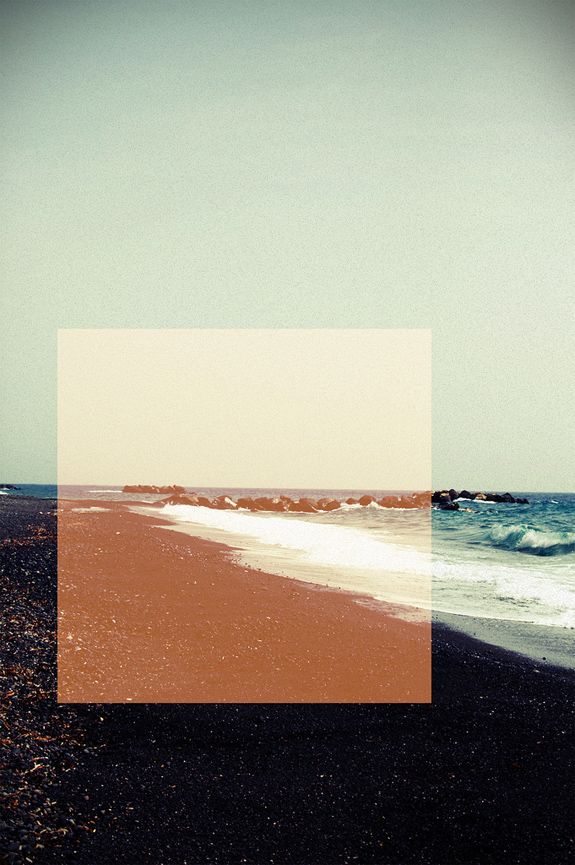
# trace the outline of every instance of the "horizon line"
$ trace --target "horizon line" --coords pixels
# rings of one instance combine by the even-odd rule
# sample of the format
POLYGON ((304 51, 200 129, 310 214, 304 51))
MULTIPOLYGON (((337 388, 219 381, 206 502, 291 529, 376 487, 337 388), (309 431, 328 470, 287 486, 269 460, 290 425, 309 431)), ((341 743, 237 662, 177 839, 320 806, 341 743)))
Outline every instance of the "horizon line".
MULTIPOLYGON (((364 485, 340 487, 306 486, 301 485, 293 486, 282 485, 264 486, 250 485, 234 486, 218 484, 174 484, 184 486, 187 490, 195 488, 200 489, 227 489, 231 490, 254 489, 267 489, 308 490, 319 489, 327 491, 336 491, 370 489, 395 492, 428 491, 418 488, 372 486, 368 487, 364 485)), ((4 482, 7 484, 27 486, 81 487, 85 486, 102 487, 122 487, 128 485, 143 485, 169 486, 172 484, 123 484, 98 482, 80 483, 65 483, 29 481, 20 481, 18 482, 4 482)), ((541 489, 529 489, 509 487, 502 492, 545 493, 575 494, 575 490, 541 489)), ((489 492, 503 490, 502 486, 497 488, 487 486, 471 488, 464 486, 459 491, 466 490, 473 492, 489 492)), ((431 488, 432 492, 456 489, 453 485, 449 486, 438 486, 433 489, 433 484, 431 488)))

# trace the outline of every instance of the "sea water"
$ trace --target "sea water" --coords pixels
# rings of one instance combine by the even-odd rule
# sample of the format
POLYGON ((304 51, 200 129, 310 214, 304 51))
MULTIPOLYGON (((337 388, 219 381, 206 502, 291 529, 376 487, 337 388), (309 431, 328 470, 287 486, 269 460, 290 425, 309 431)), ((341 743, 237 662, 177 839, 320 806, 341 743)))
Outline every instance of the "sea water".
MULTIPOLYGON (((267 571, 353 591, 390 604, 425 611, 536 625, 556 629, 575 628, 575 494, 512 492, 513 496, 529 498, 529 505, 460 501, 460 511, 382 509, 373 505, 366 507, 345 505, 333 512, 310 514, 221 511, 177 504, 151 509, 154 515, 168 519, 175 527, 229 544, 243 563, 267 571)), ((390 491, 380 490, 311 490, 194 488, 194 492, 211 498, 228 492, 232 497, 289 495, 292 499, 334 497, 341 501, 367 493, 380 497, 390 491)), ((62 497, 102 500, 134 500, 134 494, 123 494, 120 487, 95 485, 60 489, 62 497)), ((4 495, 33 495, 46 498, 54 496, 56 487, 24 485, 21 491, 7 491, 4 495)), ((166 495, 138 495, 139 501, 156 502, 166 495)))

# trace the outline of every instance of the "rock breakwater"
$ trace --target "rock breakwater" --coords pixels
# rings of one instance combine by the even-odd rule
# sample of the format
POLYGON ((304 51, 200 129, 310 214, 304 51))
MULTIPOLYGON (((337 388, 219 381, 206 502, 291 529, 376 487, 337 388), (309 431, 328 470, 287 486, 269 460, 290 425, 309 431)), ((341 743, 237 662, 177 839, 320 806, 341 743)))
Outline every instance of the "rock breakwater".
POLYGON ((448 490, 434 491, 431 502, 443 510, 459 510, 459 500, 478 501, 485 501, 494 503, 515 504, 529 504, 528 499, 524 498, 516 498, 508 492, 501 494, 497 493, 471 492, 466 489, 459 491, 452 488, 448 490))
POLYGON ((231 494, 224 494, 213 498, 194 492, 188 492, 185 487, 173 484, 168 486, 144 485, 124 485, 122 492, 144 494, 168 494, 168 498, 161 500, 159 504, 172 504, 206 507, 221 510, 246 510, 253 511, 306 513, 327 512, 339 509, 370 507, 401 509, 424 509, 434 505, 443 510, 456 510, 460 508, 459 501, 464 500, 511 504, 528 504, 527 498, 516 498, 507 492, 502 494, 450 489, 386 495, 379 498, 368 493, 358 498, 350 497, 344 499, 325 497, 315 499, 308 497, 293 499, 286 495, 273 497, 263 496, 257 497, 241 496, 236 499, 231 494))
POLYGON ((340 509, 371 507, 409 509, 422 509, 431 507, 431 491, 398 495, 388 495, 378 499, 372 495, 366 495, 359 498, 348 498, 344 500, 326 497, 315 499, 307 497, 295 499, 285 495, 274 497, 250 497, 242 496, 235 499, 229 495, 221 495, 213 499, 193 493, 176 493, 163 500, 161 504, 201 506, 222 510, 242 510, 272 512, 310 513, 334 511, 340 509))

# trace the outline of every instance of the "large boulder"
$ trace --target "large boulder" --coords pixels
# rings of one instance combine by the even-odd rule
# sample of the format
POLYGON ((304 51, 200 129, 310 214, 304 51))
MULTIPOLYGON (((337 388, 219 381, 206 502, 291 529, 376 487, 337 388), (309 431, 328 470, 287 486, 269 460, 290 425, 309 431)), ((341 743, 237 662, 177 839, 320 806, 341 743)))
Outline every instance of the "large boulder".
POLYGON ((454 511, 459 510, 459 503, 450 500, 450 501, 445 500, 439 503, 439 510, 454 511))
POLYGON ((484 492, 479 492, 475 494, 474 499, 478 501, 484 501, 488 500, 487 498, 487 494, 484 492))
POLYGON ((241 497, 237 499, 237 507, 243 509, 247 509, 252 510, 254 505, 254 500, 250 497, 241 497))
POLYGON ((277 512, 283 512, 287 511, 288 507, 288 503, 280 498, 275 498, 271 500, 269 508, 270 511, 277 512))
POLYGON ((383 497, 377 502, 381 507, 388 508, 394 508, 398 506, 399 497, 397 496, 388 495, 383 497))
POLYGON ((351 497, 346 500, 346 504, 350 505, 354 504, 358 504, 360 502, 356 499, 351 497))
POLYGON ((449 496, 452 501, 458 498, 460 494, 454 489, 452 487, 449 491, 449 496))
POLYGON ((340 508, 341 507, 341 503, 337 500, 333 499, 333 500, 328 501, 324 508, 325 511, 332 511, 340 508))
POLYGON ((419 507, 413 496, 400 496, 396 506, 403 509, 414 509, 419 507))
POLYGON ((316 513, 318 509, 313 502, 309 499, 301 499, 297 501, 292 501, 288 508, 290 512, 312 513, 316 513))
POLYGON ((219 510, 227 510, 236 509, 237 507, 236 503, 228 496, 222 495, 214 499, 212 503, 212 507, 219 510))
POLYGON ((185 495, 178 494, 170 496, 166 499, 161 500, 161 504, 165 504, 188 505, 197 506, 199 503, 198 497, 194 494, 195 495, 185 495))
POLYGON ((375 501, 375 497, 371 495, 365 495, 361 497, 360 496, 359 503, 363 506, 367 506, 373 502, 375 501))
POLYGON ((432 495, 431 491, 426 491, 422 492, 414 493, 413 498, 418 508, 429 508, 431 505, 431 499, 432 495))
POLYGON ((402 496, 401 499, 403 503, 400 507, 407 508, 417 508, 422 507, 414 496, 402 496))
POLYGON ((273 510, 273 500, 269 497, 259 497, 254 500, 252 508, 253 510, 266 511, 273 510))

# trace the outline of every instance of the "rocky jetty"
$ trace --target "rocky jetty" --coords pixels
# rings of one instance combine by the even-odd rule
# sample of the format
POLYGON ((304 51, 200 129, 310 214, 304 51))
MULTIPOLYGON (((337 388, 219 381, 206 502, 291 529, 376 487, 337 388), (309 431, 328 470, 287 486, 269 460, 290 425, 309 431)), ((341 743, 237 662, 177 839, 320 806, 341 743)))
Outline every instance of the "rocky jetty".
POLYGON ((509 492, 502 494, 450 489, 389 495, 378 498, 370 493, 356 498, 350 497, 344 500, 326 497, 315 500, 310 498, 293 499, 285 495, 274 497, 255 497, 241 496, 235 499, 230 495, 221 495, 212 499, 194 492, 187 492, 183 486, 127 485, 122 488, 124 493, 170 494, 158 504, 201 506, 221 510, 247 510, 252 511, 306 513, 327 512, 351 506, 402 509, 425 509, 434 505, 442 510, 460 510, 459 499, 485 501, 497 503, 528 504, 528 500, 524 498, 515 498, 509 492))
MULTIPOLYGON (((422 509, 431 507, 432 491, 407 494, 388 495, 378 499, 369 493, 357 499, 351 498, 341 501, 335 498, 324 497, 317 500, 307 498, 293 499, 285 495, 277 497, 240 497, 235 500, 230 495, 223 495, 211 500, 196 493, 175 492, 159 504, 202 506, 217 509, 239 509, 252 511, 306 513, 327 512, 350 506, 407 509, 422 509)), ((124 491, 150 491, 151 488, 128 489, 124 487, 124 491)))
POLYGON ((528 499, 524 498, 516 498, 507 492, 503 494, 495 493, 475 492, 471 492, 465 489, 458 491, 452 488, 448 490, 434 491, 431 499, 432 503, 436 505, 442 510, 459 510, 459 499, 474 501, 486 501, 495 503, 516 504, 529 504, 528 499))

